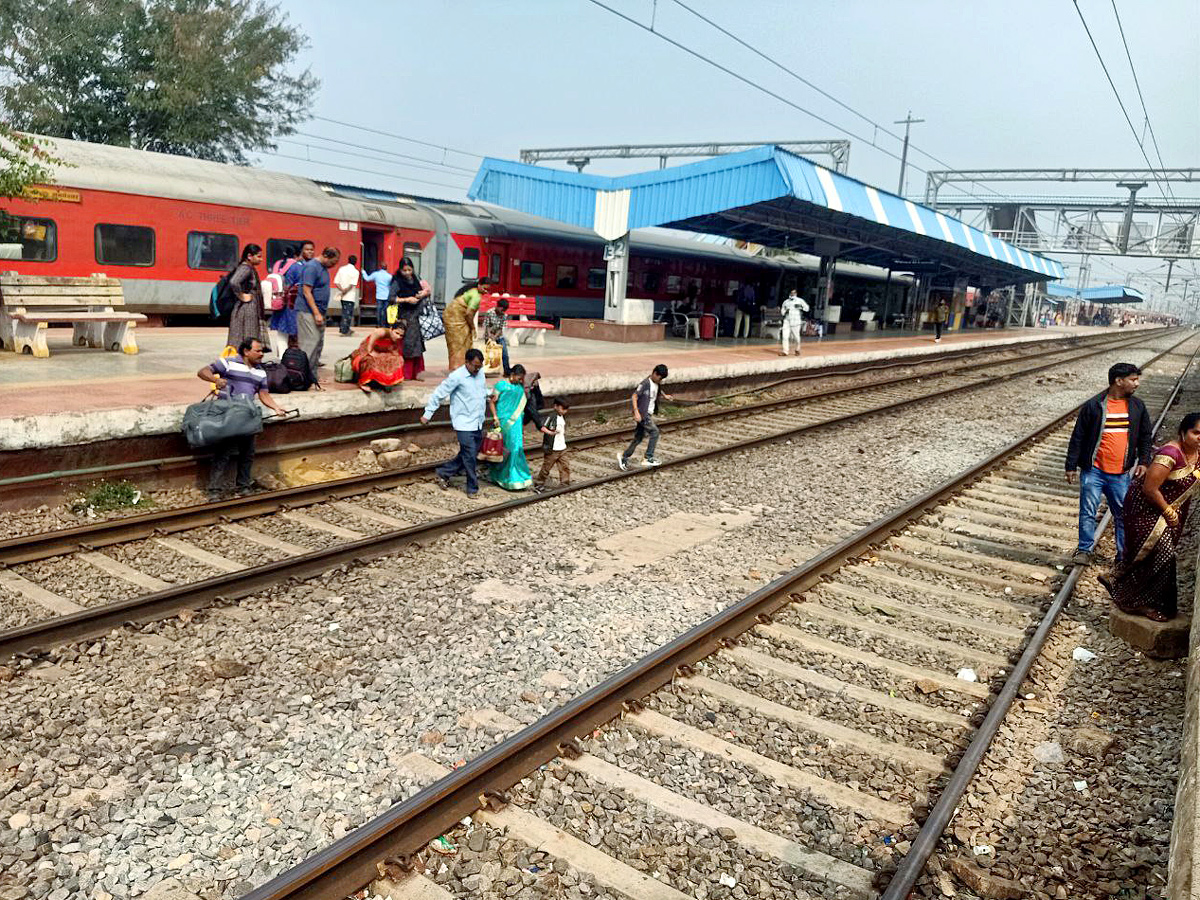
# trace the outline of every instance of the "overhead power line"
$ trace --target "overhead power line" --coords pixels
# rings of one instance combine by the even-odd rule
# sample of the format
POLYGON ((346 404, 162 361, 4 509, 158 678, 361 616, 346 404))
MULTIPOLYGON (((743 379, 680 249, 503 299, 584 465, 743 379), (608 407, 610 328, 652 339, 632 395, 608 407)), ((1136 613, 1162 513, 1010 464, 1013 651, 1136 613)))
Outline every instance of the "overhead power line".
MULTIPOLYGON (((1084 15, 1079 5, 1079 0, 1073 0, 1073 5, 1084 28, 1090 43, 1116 99, 1129 128, 1149 169, 1153 170, 1154 166, 1146 152, 1143 142, 1139 136, 1118 89, 1115 84, 1084 15)), ((1161 178, 1155 176, 1155 182, 1165 199, 1169 199, 1168 193, 1164 188, 1161 178)))
POLYGON ((389 157, 414 161, 408 164, 423 168, 428 168, 436 171, 442 169, 453 170, 473 176, 475 171, 469 168, 401 153, 369 145, 364 145, 303 131, 295 131, 296 135, 362 150, 366 150, 389 157))
POLYGON ((366 126, 353 124, 323 116, 312 116, 316 120, 375 134, 441 150, 445 153, 453 153, 480 159, 484 158, 481 154, 455 148, 391 132, 384 131, 366 126))
MULTIPOLYGON (((309 151, 313 150, 389 164, 401 168, 411 168, 434 172, 450 178, 460 178, 469 182, 474 174, 464 170, 451 171, 432 165, 401 161, 394 161, 386 156, 365 153, 357 150, 350 150, 310 143, 292 138, 277 138, 280 143, 302 147, 309 151)), ((321 140, 321 136, 313 135, 314 139, 321 140)))
POLYGON ((307 157, 273 151, 257 151, 263 154, 275 157, 331 167, 341 170, 377 175, 408 182, 416 182, 448 188, 463 194, 465 190, 463 186, 402 175, 398 175, 394 172, 385 172, 345 165, 339 162, 318 160, 307 157))
MULTIPOLYGON (((906 136, 901 135, 856 109, 813 82, 759 49, 721 25, 680 0, 671 1, 759 57, 871 126, 878 131, 898 141, 907 141, 906 136)), ((909 142, 908 148, 948 169, 956 168, 945 161, 909 142)), ((979 185, 1001 197, 1000 193, 985 185, 979 185)), ((924 171, 911 163, 912 168, 924 171)), ((872 146, 882 149, 872 141, 872 146)))
MULTIPOLYGON (((1126 37, 1117 6, 1116 0, 1111 0, 1114 14, 1131 72, 1139 100, 1144 116, 1145 125, 1151 139, 1160 168, 1166 168, 1145 101, 1136 69, 1126 37)), ((1167 186, 1168 191, 1174 196, 1173 190, 1168 181, 1167 186)))

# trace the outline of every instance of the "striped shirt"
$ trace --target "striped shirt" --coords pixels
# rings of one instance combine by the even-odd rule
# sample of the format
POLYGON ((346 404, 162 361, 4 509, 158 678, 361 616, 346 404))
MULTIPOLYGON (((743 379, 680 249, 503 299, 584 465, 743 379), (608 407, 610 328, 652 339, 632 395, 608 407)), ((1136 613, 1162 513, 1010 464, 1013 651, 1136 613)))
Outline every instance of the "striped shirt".
POLYGON ((1125 471, 1129 440, 1130 417, 1128 400, 1109 397, 1106 400, 1106 413, 1100 443, 1097 451, 1095 463, 1100 471, 1107 474, 1121 474, 1125 471))
POLYGON ((249 367, 240 356, 236 356, 216 360, 210 366, 213 372, 227 380, 227 387, 221 392, 221 396, 246 396, 253 397, 267 388, 267 374, 261 367, 249 367))

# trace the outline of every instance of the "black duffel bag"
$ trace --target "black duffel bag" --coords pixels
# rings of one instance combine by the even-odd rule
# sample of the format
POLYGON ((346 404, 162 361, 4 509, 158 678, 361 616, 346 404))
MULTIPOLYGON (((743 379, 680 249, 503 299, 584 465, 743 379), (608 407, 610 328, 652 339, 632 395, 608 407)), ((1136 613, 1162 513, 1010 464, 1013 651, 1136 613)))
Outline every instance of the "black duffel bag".
POLYGON ((183 417, 183 431, 190 447, 195 449, 209 447, 228 439, 254 435, 263 431, 263 419, 255 397, 224 397, 213 395, 208 399, 188 406, 183 417))

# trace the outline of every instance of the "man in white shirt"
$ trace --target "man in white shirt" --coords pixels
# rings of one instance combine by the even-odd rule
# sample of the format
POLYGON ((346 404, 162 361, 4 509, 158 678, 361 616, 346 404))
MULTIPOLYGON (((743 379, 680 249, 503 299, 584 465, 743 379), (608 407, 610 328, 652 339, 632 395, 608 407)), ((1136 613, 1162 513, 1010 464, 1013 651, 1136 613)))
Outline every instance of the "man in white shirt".
POLYGON ((346 264, 338 269, 333 279, 334 300, 341 301, 341 313, 339 325, 339 331, 341 335, 350 335, 358 298, 360 273, 358 268, 356 255, 350 255, 346 264))
POLYGON ((809 306, 806 301, 799 297, 796 290, 792 290, 780 309, 784 320, 781 331, 782 347, 782 356, 789 356, 789 338, 794 339, 796 347, 796 355, 800 355, 800 341, 803 324, 803 314, 809 311, 809 306))

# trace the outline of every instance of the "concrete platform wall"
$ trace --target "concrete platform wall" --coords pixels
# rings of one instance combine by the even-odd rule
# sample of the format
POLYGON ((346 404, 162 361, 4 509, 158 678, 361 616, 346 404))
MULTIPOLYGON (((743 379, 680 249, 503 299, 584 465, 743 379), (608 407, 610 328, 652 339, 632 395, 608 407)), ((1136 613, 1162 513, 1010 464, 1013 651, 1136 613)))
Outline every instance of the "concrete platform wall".
MULTIPOLYGON (((1196 829, 1200 786, 1200 616, 1195 613, 1200 602, 1200 576, 1196 582, 1187 666, 1186 706, 1179 775, 1172 826, 1168 889, 1167 896, 1172 900, 1194 900, 1200 896, 1200 829, 1196 829)), ((1200 559, 1197 564, 1200 573, 1200 559)))

